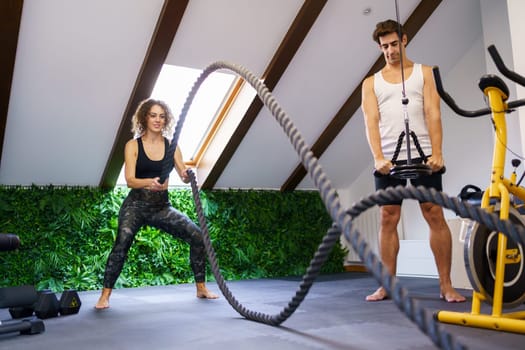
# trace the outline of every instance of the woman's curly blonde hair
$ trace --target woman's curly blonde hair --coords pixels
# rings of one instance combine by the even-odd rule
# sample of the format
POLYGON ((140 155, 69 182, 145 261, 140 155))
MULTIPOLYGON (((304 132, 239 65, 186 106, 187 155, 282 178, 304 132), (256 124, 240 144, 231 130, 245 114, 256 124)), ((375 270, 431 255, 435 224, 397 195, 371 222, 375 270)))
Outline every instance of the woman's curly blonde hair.
POLYGON ((132 126, 131 130, 135 138, 137 138, 143 135, 147 127, 147 120, 148 114, 152 107, 156 105, 162 108, 165 114, 166 122, 164 127, 162 131, 163 136, 167 138, 167 139, 171 139, 173 135, 172 135, 174 123, 174 118, 170 108, 166 102, 150 98, 143 101, 138 105, 137 109, 132 118, 132 126))

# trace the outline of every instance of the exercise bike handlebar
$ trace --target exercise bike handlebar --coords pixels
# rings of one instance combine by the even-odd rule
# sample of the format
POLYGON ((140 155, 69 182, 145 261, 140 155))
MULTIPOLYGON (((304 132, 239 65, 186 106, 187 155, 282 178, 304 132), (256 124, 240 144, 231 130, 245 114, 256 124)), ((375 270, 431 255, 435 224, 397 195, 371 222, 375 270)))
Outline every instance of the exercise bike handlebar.
POLYGON ((438 67, 435 65, 432 69, 434 77, 436 88, 439 95, 448 106, 456 113, 462 116, 467 117, 477 117, 489 114, 491 113, 491 109, 487 108, 471 111, 462 109, 458 106, 453 98, 444 90, 438 67))
MULTIPOLYGON (((459 107, 451 96, 444 90, 438 67, 436 65, 432 68, 436 87, 438 93, 445 103, 456 113, 465 117, 477 117, 491 114, 491 109, 487 108, 476 110, 465 110, 459 107)), ((489 45, 488 50, 498 70, 507 78, 520 85, 525 86, 525 77, 522 76, 508 69, 505 65, 495 46, 493 45, 489 45)), ((512 101, 507 103, 508 108, 511 109, 525 105, 525 99, 512 101)))
MULTIPOLYGON (((490 45, 487 49, 497 68, 501 74, 509 79, 514 82, 520 85, 525 87, 525 78, 519 74, 507 68, 495 46, 496 45, 490 45)), ((525 105, 525 99, 522 99, 514 101, 508 102, 507 105, 510 108, 514 108, 519 107, 525 105)))
POLYGON ((499 53, 494 45, 490 45, 487 49, 496 66, 500 73, 504 75, 504 76, 520 85, 525 86, 525 77, 522 76, 513 71, 509 70, 504 63, 499 53))

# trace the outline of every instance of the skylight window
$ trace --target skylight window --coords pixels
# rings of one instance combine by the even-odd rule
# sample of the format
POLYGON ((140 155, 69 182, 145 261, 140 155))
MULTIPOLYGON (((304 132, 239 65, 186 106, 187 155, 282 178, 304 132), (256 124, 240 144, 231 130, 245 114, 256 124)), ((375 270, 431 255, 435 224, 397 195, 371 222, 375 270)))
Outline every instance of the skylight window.
MULTIPOLYGON (((186 162, 193 161, 209 132, 216 118, 236 79, 236 75, 220 72, 215 72, 208 76, 199 89, 186 116, 179 138, 178 143, 186 162)), ((177 122, 185 102, 196 80, 203 70, 171 65, 164 65, 160 73, 152 93, 150 97, 165 101, 170 107, 176 122, 177 122)), ((171 173, 169 186, 186 186, 176 174, 171 173)), ((124 165, 117 181, 117 185, 125 185, 124 165)))

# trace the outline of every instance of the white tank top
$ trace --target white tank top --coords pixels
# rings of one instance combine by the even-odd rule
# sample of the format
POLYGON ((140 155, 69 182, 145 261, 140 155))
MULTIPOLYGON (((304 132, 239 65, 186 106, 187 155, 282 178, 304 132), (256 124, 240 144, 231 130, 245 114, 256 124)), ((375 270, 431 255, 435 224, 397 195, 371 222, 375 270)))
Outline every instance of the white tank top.
MULTIPOLYGON (((385 159, 391 160, 394 154, 399 136, 405 129, 404 114, 402 102, 402 83, 394 84, 384 81, 381 71, 374 74, 374 91, 377 98, 380 116, 379 127, 382 149, 385 159)), ((406 95, 409 101, 408 106, 408 115, 409 127, 416 135, 425 156, 431 156, 431 145, 428 130, 424 116, 423 95, 423 88, 424 82, 421 64, 414 64, 412 72, 405 82, 406 95)), ((407 160, 406 141, 405 135, 397 160, 407 160)), ((421 157, 415 146, 412 138, 410 138, 411 154, 412 159, 421 157)))

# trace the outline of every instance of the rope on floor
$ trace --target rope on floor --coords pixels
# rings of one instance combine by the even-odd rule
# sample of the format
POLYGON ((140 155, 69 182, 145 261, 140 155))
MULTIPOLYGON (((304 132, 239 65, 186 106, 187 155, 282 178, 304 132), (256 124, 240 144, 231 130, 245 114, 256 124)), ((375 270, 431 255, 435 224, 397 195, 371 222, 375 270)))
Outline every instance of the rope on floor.
MULTIPOLYGON (((198 186, 193 171, 189 171, 192 191, 208 257, 214 275, 221 291, 232 307, 240 314, 248 319, 275 326, 279 325, 291 316, 305 298, 310 288, 319 274, 321 267, 326 261, 333 247, 343 233, 374 277, 392 297, 397 307, 411 320, 439 347, 445 349, 467 349, 444 329, 440 323, 413 299, 395 276, 391 276, 371 249, 365 238, 352 225, 353 219, 369 208, 388 200, 405 198, 420 199, 438 204, 454 211, 462 217, 474 219, 490 228, 504 233, 523 245, 525 234, 523 228, 501 221, 498 216, 432 190, 410 186, 378 191, 360 201, 347 210, 343 210, 336 191, 298 130, 261 80, 242 66, 222 61, 218 61, 208 66, 197 79, 192 88, 181 111, 168 152, 168 159, 172 158, 185 119, 192 102, 203 81, 213 72, 220 69, 226 69, 234 72, 243 78, 256 90, 259 97, 275 118, 285 132, 318 190, 325 206, 333 222, 314 255, 298 289, 288 304, 280 313, 272 315, 250 310, 237 301, 228 288, 219 268, 211 242, 199 195, 198 186)), ((161 177, 161 183, 169 176, 172 165, 165 161, 161 177)))

